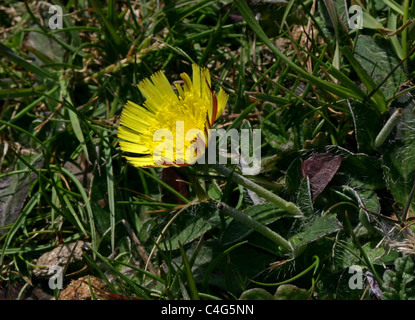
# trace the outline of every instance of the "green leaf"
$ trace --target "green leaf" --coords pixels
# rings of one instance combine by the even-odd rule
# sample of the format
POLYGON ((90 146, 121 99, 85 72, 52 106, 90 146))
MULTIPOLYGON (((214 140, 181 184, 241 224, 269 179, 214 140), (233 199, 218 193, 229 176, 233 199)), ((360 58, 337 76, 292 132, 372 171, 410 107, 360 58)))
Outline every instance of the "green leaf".
POLYGON ((383 276, 384 282, 384 288, 385 290, 382 295, 382 300, 415 300, 415 283, 414 262, 410 256, 397 258, 394 264, 395 266, 395 270, 386 270, 383 276))
POLYGON ((240 300, 274 300, 274 296, 264 289, 260 288, 254 288, 243 292, 239 299, 240 300))
MULTIPOLYGON (((347 47, 342 47, 342 52, 349 62, 357 74, 360 80, 365 86, 369 93, 377 87, 373 79, 372 79, 347 47)), ((378 110, 381 114, 386 111, 386 99, 382 91, 378 90, 373 94, 373 96, 377 104, 378 110)))
POLYGON ((339 221, 335 218, 330 216, 323 216, 318 218, 300 235, 301 239, 297 246, 297 248, 312 242, 316 241, 321 238, 332 233, 337 232, 343 229, 343 227, 339 221))
POLYGON ((386 98, 392 97, 397 91, 400 85, 407 80, 403 66, 398 67, 395 71, 393 71, 400 61, 391 47, 389 42, 386 40, 377 38, 373 38, 365 35, 360 35, 355 46, 354 51, 356 59, 377 85, 391 74, 391 75, 380 88, 384 94, 386 98))
POLYGON ((185 273, 192 296, 192 300, 200 300, 200 299, 196 285, 194 278, 192 273, 191 266, 186 256, 186 254, 183 247, 179 241, 179 247, 180 251, 183 261, 185 273))
POLYGON ((307 290, 303 289, 291 284, 285 284, 279 286, 274 296, 274 300, 307 300, 309 296, 309 294, 307 290))
POLYGON ((354 130, 358 152, 369 154, 374 152, 373 146, 377 135, 382 128, 382 124, 380 115, 377 112, 358 101, 351 101, 349 104, 349 109, 353 118, 354 130))
POLYGON ((303 289, 291 284, 283 284, 278 287, 276 293, 273 295, 269 293, 269 292, 262 288, 256 288, 250 289, 242 293, 239 299, 242 300, 308 300, 309 294, 307 290, 303 289))
POLYGON ((403 7, 397 3, 393 0, 383 0, 383 2, 389 6, 391 8, 401 15, 403 15, 404 11, 403 7))
POLYGON ((378 30, 383 28, 383 25, 376 19, 372 16, 367 13, 368 12, 363 11, 362 14, 362 24, 363 28, 378 30))
MULTIPOLYGON (((114 178, 112 161, 111 152, 111 145, 107 139, 106 141, 106 145, 104 150, 104 154, 106 162, 106 167, 105 165, 107 180, 108 202, 109 206, 110 218, 111 230, 113 230, 115 226, 115 206, 114 183, 114 178)), ((112 250, 115 250, 115 236, 114 231, 112 231, 111 238, 111 246, 112 250)), ((104 130, 104 137, 108 138, 108 132, 104 130)))
POLYGON ((307 216, 312 216, 314 212, 312 192, 309 178, 307 177, 302 180, 300 187, 297 194, 297 204, 302 212, 307 216))
MULTIPOLYGON (((180 243, 184 245, 198 238, 213 227, 219 222, 217 218, 218 216, 216 205, 212 203, 204 202, 192 205, 186 210, 183 211, 172 223, 167 230, 169 236, 167 240, 160 243, 160 248, 163 250, 174 250, 180 248, 180 243)), ((155 232, 158 233, 157 227, 155 232)))
POLYGON ((53 80, 58 80, 58 77, 56 75, 49 72, 45 69, 43 69, 39 67, 33 63, 31 63, 25 60, 19 56, 12 50, 6 46, 4 44, 0 43, 0 55, 2 55, 8 58, 19 65, 26 70, 38 75, 39 77, 48 79, 53 80))
MULTIPOLYGON (((390 138, 384 146, 383 161, 383 170, 387 186, 398 203, 404 208, 408 200, 415 182, 414 178, 415 174, 415 149, 415 141, 413 138, 415 130, 415 116, 412 111, 415 106, 412 95, 408 94, 398 98, 392 107, 399 107, 404 106, 404 112, 397 127, 395 135, 390 138)), ((411 217, 415 214, 415 203, 413 198, 409 207, 411 217)))
POLYGON ((85 139, 80 122, 78 117, 76 113, 69 109, 68 108, 68 112, 74 133, 80 144, 84 152, 87 161, 89 161, 89 155, 85 139))
POLYGON ((367 188, 377 189, 381 189, 385 187, 385 182, 382 175, 382 160, 377 157, 371 156, 364 154, 359 153, 355 154, 349 153, 351 154, 344 154, 342 163, 341 170, 346 176, 354 177, 365 184, 367 188))

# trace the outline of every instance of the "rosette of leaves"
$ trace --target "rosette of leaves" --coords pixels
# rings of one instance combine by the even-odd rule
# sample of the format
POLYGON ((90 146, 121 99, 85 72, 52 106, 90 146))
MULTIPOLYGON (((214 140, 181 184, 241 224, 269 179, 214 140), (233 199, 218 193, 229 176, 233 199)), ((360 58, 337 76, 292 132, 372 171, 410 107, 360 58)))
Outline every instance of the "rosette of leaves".
POLYGON ((382 300, 415 300, 415 264, 412 258, 408 256, 404 256, 406 257, 401 257, 395 260, 395 270, 386 270, 383 276, 384 282, 383 286, 385 290, 382 295, 382 300))

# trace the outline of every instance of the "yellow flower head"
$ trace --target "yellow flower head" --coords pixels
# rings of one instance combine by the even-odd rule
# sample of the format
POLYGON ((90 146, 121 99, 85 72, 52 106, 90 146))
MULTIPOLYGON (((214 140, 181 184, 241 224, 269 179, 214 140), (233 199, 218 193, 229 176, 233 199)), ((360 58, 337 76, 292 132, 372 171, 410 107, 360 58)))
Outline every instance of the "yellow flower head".
POLYGON ((121 115, 118 136, 120 140, 120 147, 122 151, 134 154, 134 156, 126 156, 127 161, 137 167, 157 167, 180 166, 192 164, 204 154, 209 138, 209 131, 222 113, 226 105, 228 96, 221 87, 217 95, 211 91, 211 80, 209 71, 205 68, 200 69, 197 65, 192 65, 193 80, 185 72, 180 75, 184 82, 184 86, 176 85, 177 95, 164 74, 160 71, 139 83, 138 87, 146 99, 142 107, 128 100, 121 115))

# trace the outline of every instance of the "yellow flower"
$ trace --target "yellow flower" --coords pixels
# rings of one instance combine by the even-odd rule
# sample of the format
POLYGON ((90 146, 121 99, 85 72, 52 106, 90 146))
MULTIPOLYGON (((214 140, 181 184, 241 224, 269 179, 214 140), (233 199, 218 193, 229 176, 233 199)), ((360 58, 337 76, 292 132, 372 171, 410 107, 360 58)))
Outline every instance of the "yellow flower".
POLYGON ((225 108, 228 96, 221 87, 218 94, 211 91, 211 80, 209 71, 205 68, 200 69, 196 64, 192 66, 193 77, 192 81, 185 72, 180 75, 184 82, 183 87, 176 84, 177 95, 164 74, 160 71, 139 83, 138 87, 146 99, 142 107, 128 100, 121 115, 118 133, 121 150, 132 154, 125 157, 129 163, 137 167, 157 167, 180 166, 192 164, 203 155, 209 140, 210 130, 225 108))

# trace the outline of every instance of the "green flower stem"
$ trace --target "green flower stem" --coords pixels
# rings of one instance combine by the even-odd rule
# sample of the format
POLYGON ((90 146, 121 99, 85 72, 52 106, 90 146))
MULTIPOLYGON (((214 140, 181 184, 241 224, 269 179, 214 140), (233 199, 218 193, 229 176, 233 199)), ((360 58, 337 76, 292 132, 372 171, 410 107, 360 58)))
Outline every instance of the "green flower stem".
POLYGON ((369 269, 370 269, 379 285, 381 286, 383 282, 382 279, 377 272, 373 264, 368 255, 364 249, 361 245, 356 235, 353 230, 349 217, 346 210, 345 215, 346 219, 346 227, 348 231, 352 238, 353 243, 360 252, 364 261, 369 269))
POLYGON ((375 140, 374 147, 376 149, 380 147, 386 140, 389 136, 403 114, 403 110, 402 108, 398 108, 392 115, 388 120, 377 136, 375 140))
POLYGON ((293 248, 289 242, 277 233, 273 231, 263 224, 257 221, 250 216, 225 204, 221 202, 217 206, 218 210, 224 214, 233 218, 248 226, 259 233, 268 238, 278 245, 281 249, 283 251, 287 253, 293 253, 293 248))
POLYGON ((277 286, 290 283, 300 278, 304 275, 310 271, 314 269, 314 273, 313 274, 315 273, 319 266, 319 261, 320 263, 319 257, 315 255, 313 258, 315 261, 306 269, 300 273, 293 277, 287 280, 281 281, 283 282, 273 283, 267 283, 259 282, 252 280, 250 281, 252 282, 259 285, 266 286, 277 286))
POLYGON ((293 203, 285 200, 266 189, 237 173, 233 172, 227 168, 221 165, 215 165, 214 167, 216 171, 230 178, 235 182, 253 191, 258 195, 271 202, 278 206, 279 208, 283 209, 293 216, 298 217, 303 217, 304 215, 300 209, 293 203))

